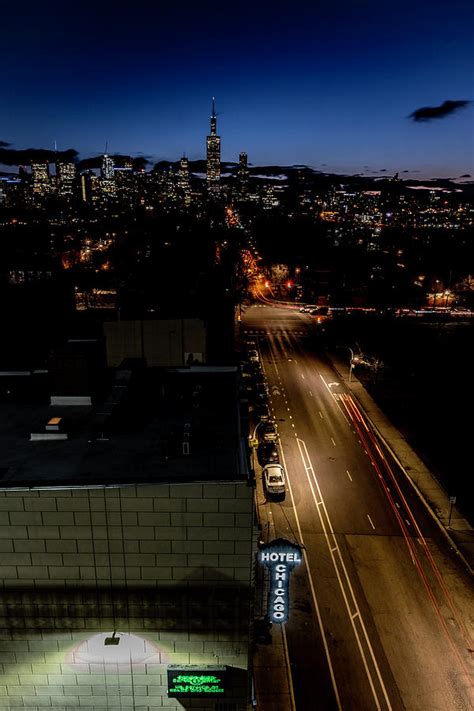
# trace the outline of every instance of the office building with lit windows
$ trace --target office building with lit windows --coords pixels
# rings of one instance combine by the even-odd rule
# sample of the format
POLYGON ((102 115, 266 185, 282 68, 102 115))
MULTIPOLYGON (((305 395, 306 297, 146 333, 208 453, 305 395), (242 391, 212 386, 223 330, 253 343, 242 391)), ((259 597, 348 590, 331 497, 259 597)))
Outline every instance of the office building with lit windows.
POLYGON ((207 136, 207 186, 209 194, 218 194, 220 189, 221 165, 221 137, 217 135, 217 119, 215 111, 215 101, 213 97, 212 106, 212 112, 210 120, 210 135, 207 136))
POLYGON ((32 182, 32 191, 35 196, 44 196, 50 193, 51 189, 51 181, 48 163, 42 162, 32 162, 31 166, 32 182))
POLYGON ((56 165, 56 177, 58 194, 61 196, 73 195, 76 178, 76 165, 71 162, 63 162, 59 161, 56 165))
POLYGON ((115 166, 113 158, 109 154, 104 154, 102 158, 101 175, 102 180, 114 180, 114 168, 115 166))
POLYGON ((237 171, 237 193, 239 198, 243 199, 247 196, 249 187, 249 178, 248 159, 246 151, 239 154, 239 163, 237 171))
POLYGON ((185 206, 188 207, 191 202, 191 189, 190 185, 189 164, 188 158, 184 155, 180 160, 178 173, 177 178, 177 186, 179 190, 185 206))

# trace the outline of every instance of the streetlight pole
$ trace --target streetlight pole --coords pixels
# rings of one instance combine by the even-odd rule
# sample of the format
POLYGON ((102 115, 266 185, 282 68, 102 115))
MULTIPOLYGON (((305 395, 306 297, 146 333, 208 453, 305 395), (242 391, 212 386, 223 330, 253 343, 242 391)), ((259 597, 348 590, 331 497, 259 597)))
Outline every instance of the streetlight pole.
POLYGON ((434 298, 433 303, 433 310, 436 310, 436 302, 438 287, 439 282, 440 284, 440 280, 436 279, 435 282, 434 298))
POLYGON ((349 382, 352 382, 352 372, 354 361, 354 354, 353 350, 349 347, 347 348, 349 349, 351 356, 350 362, 349 377, 349 382))
POLYGON ((255 440, 257 431, 259 427, 263 424, 263 421, 259 421, 256 425, 253 431, 252 438, 250 439, 255 440))

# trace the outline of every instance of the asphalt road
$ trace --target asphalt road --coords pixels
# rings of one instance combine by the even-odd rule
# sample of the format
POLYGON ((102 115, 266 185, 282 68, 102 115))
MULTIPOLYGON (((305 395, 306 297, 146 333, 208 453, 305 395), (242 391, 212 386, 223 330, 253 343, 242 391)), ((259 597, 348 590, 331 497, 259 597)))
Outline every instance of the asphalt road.
POLYGON ((287 472, 287 493, 284 502, 270 502, 261 497, 261 517, 267 524, 265 534, 268 539, 283 537, 303 545, 305 564, 294 570, 291 585, 291 613, 285 629, 297 711, 320 709, 415 709, 425 711, 473 708, 469 631, 462 604, 469 593, 438 539, 432 522, 376 436, 351 395, 339 381, 325 354, 314 350, 312 319, 288 307, 258 304, 247 309, 242 322, 243 333, 256 340, 270 392, 270 405, 279 430, 282 462, 287 472))

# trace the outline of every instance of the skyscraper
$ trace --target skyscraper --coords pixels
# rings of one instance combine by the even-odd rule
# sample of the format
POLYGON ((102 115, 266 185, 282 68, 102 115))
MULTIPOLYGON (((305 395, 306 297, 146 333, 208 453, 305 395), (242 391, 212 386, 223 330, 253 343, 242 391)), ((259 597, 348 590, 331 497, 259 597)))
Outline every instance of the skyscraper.
POLYGON ((189 162, 187 157, 183 156, 180 160, 180 164, 178 172, 178 178, 177 185, 183 199, 185 207, 188 207, 191 201, 191 192, 189 174, 189 162))
POLYGON ((101 177, 104 180, 114 180, 114 162, 112 157, 105 153, 102 158, 101 177))
POLYGON ((239 155, 239 164, 237 172, 237 190, 238 194, 241 199, 245 198, 248 192, 249 182, 249 174, 247 158, 247 153, 242 151, 239 155))
POLYGON ((33 194, 43 196, 49 193, 51 189, 51 184, 48 163, 32 162, 31 166, 32 176, 32 188, 33 194))
POLYGON ((74 191, 74 187, 76 176, 76 168, 75 163, 58 161, 56 164, 56 175, 58 192, 60 196, 72 195, 74 191))
POLYGON ((215 107, 215 100, 213 97, 212 106, 212 112, 210 122, 210 135, 207 136, 207 182, 208 192, 215 195, 219 193, 220 186, 221 166, 221 138, 217 134, 215 107))
POLYGON ((114 196, 116 192, 115 173, 115 164, 113 158, 105 152, 103 156, 101 170, 101 187, 103 195, 106 197, 114 196))

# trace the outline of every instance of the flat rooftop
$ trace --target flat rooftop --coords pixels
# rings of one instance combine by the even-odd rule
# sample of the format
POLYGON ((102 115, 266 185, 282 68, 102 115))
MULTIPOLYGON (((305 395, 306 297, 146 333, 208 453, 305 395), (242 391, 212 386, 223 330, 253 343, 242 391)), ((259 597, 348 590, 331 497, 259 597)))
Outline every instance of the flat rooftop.
POLYGON ((0 488, 13 488, 129 485, 134 484, 244 481, 248 479, 247 459, 241 429, 238 392, 239 374, 237 368, 194 366, 174 369, 120 368, 111 374, 110 385, 104 394, 90 406, 50 405, 48 373, 23 374, 7 373, 0 375, 0 488))

